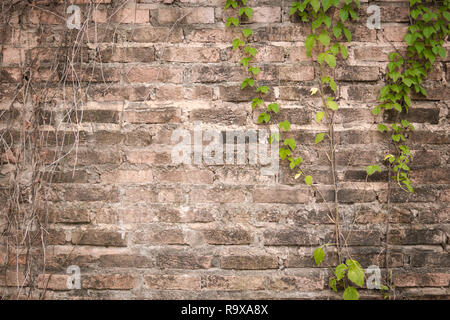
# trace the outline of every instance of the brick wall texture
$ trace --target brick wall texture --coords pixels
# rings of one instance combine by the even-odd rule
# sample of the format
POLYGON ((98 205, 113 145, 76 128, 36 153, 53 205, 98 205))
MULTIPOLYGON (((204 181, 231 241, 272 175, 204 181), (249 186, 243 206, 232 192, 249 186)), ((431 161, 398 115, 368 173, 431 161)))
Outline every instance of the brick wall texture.
MULTIPOLYGON (((56 299, 102 298, 113 299, 218 299, 339 298, 328 286, 331 266, 336 265, 336 256, 330 247, 322 267, 315 266, 311 253, 319 245, 333 241, 334 226, 327 217, 327 204, 306 186, 293 178, 294 174, 283 161, 276 176, 263 176, 260 163, 243 165, 173 164, 171 135, 178 129, 192 130, 198 120, 204 129, 241 130, 268 128, 257 123, 257 113, 250 105, 251 91, 239 87, 245 75, 231 44, 236 32, 225 28, 224 0, 142 0, 119 6, 112 0, 97 1, 88 34, 79 53, 91 67, 101 58, 101 68, 82 74, 81 83, 89 82, 88 97, 77 113, 67 114, 62 92, 55 90, 51 105, 44 105, 40 130, 47 133, 47 154, 54 152, 57 137, 52 130, 67 125, 71 117, 83 117, 77 138, 67 129, 67 147, 77 139, 77 150, 67 155, 65 169, 52 175, 46 260, 46 273, 39 276, 37 286, 41 289, 49 276, 47 298, 56 299), (69 290, 66 285, 69 265, 79 266, 81 271, 81 289, 69 290)), ((382 0, 375 3, 381 7, 382 29, 372 30, 366 27, 368 1, 362 1, 359 22, 351 25, 353 36, 347 61, 339 61, 335 72, 340 107, 336 119, 338 198, 348 245, 343 254, 357 259, 364 268, 377 264, 385 274, 384 250, 386 237, 387 171, 365 181, 365 166, 382 162, 389 149, 389 137, 377 132, 376 124, 383 116, 374 117, 371 112, 381 87, 390 51, 405 51, 403 38, 409 24, 408 1, 382 0)), ((412 176, 416 192, 412 195, 392 187, 389 239, 391 252, 389 262, 398 298, 450 298, 450 246, 449 104, 450 53, 446 59, 438 58, 434 71, 426 82, 429 97, 416 96, 408 118, 416 128, 407 141, 413 153, 412 176)), ((249 24, 255 33, 252 39, 259 52, 256 60, 263 72, 257 77, 271 88, 270 97, 282 106, 277 120, 289 119, 307 169, 311 171, 327 202, 334 198, 325 145, 314 145, 314 134, 324 129, 314 121, 315 107, 321 102, 309 92, 319 82, 318 69, 305 53, 304 42, 309 27, 289 16, 290 0, 248 0, 255 13, 249 24)), ((48 76, 59 35, 66 29, 65 22, 48 11, 57 12, 64 16, 64 7, 39 5, 49 10, 30 10, 21 22, 26 27, 19 38, 14 26, 20 21, 13 16, 9 26, 2 26, 3 47, 1 61, 1 111, 16 117, 9 107, 16 84, 25 76, 20 69, 22 61, 35 58, 39 60, 38 76, 41 81, 58 82, 56 78, 48 76)), ((0 285, 6 294, 13 291, 23 275, 14 268, 1 274, 0 285)), ((378 291, 362 289, 362 298, 382 298, 378 291)), ((7 183, 7 165, 3 158, 1 184, 7 183)), ((75 1, 84 12, 88 1, 75 1)), ((3 242, 0 263, 4 263, 6 248, 3 242)), ((1 129, 5 132, 9 122, 1 120, 1 129)))

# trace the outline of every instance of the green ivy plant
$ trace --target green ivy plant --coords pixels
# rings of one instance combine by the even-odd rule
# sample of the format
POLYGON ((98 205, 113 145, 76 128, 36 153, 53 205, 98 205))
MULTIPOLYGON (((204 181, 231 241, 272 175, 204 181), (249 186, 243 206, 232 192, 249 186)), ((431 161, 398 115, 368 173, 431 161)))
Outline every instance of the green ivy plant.
POLYGON ((429 0, 410 0, 410 16, 413 22, 404 39, 408 46, 407 57, 403 57, 397 52, 390 53, 386 80, 387 84, 381 89, 378 99, 380 104, 374 107, 372 111, 375 116, 387 110, 395 110, 396 114, 394 123, 390 125, 379 123, 377 129, 381 132, 391 133, 392 142, 395 147, 395 154, 387 154, 385 159, 395 175, 392 177, 403 190, 413 194, 414 190, 410 180, 410 169, 409 164, 412 160, 411 150, 405 144, 408 131, 414 130, 414 126, 405 119, 400 119, 407 114, 412 104, 411 97, 412 92, 426 96, 427 92, 422 84, 432 69, 438 55, 445 59, 446 53, 443 44, 449 33, 449 27, 448 23, 450 16, 450 0, 445 0, 438 6, 429 6, 435 1, 429 0))

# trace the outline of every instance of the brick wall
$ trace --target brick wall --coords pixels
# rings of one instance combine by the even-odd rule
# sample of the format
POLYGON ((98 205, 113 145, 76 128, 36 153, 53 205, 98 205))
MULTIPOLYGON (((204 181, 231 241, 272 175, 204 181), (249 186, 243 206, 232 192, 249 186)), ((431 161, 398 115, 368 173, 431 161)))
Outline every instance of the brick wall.
MULTIPOLYGON (((47 298, 149 298, 153 299, 270 298, 339 298, 328 288, 329 266, 336 265, 336 255, 329 251, 321 268, 314 266, 312 252, 318 245, 333 241, 333 227, 326 215, 326 205, 320 197, 293 178, 294 173, 282 162, 277 176, 262 176, 260 164, 230 165, 175 165, 171 159, 171 136, 176 129, 192 130, 198 120, 203 128, 223 131, 268 128, 257 124, 257 112, 250 107, 251 91, 239 89, 245 75, 231 46, 235 34, 224 27, 224 0, 142 0, 121 6, 115 0, 103 0, 98 5, 78 56, 86 62, 103 61, 93 72, 82 73, 81 83, 89 82, 87 100, 70 118, 83 117, 77 138, 70 129, 66 135, 68 149, 77 139, 77 149, 64 159, 65 169, 52 175, 50 201, 46 275, 40 275, 37 284, 41 289, 49 275, 47 298), (69 265, 79 266, 81 271, 81 290, 69 290, 66 284, 69 265)), ((363 266, 378 265, 385 271, 384 257, 387 193, 386 173, 365 181, 365 166, 381 162, 388 149, 388 138, 377 132, 371 109, 382 86, 389 53, 395 48, 404 52, 403 38, 409 22, 407 1, 386 0, 374 2, 382 8, 382 30, 370 30, 365 26, 367 1, 362 1, 361 21, 352 25, 353 41, 349 47, 349 60, 339 63, 335 72, 340 106, 336 122, 339 199, 344 231, 349 239, 344 254, 356 258, 363 266)), ((450 297, 450 259, 448 251, 450 235, 450 194, 448 118, 450 63, 448 59, 439 59, 427 85, 428 98, 417 96, 408 118, 416 127, 408 142, 413 151, 412 178, 416 191, 412 196, 393 187, 389 232, 391 254, 389 264, 393 271, 397 298, 450 297)), ((290 0, 248 0, 255 13, 250 25, 256 31, 253 40, 259 50, 257 62, 263 71, 258 77, 273 88, 268 95, 282 105, 278 120, 289 119, 293 124, 291 134, 296 139, 306 163, 328 202, 333 198, 329 169, 323 146, 314 145, 314 135, 321 129, 314 121, 314 108, 320 101, 310 95, 309 88, 317 86, 318 72, 305 54, 304 41, 308 28, 289 16, 290 0)), ((9 108, 16 84, 22 80, 21 63, 37 57, 39 64, 36 72, 41 82, 57 83, 57 77, 49 76, 59 37, 66 29, 65 22, 48 11, 64 16, 65 6, 38 4, 47 11, 29 8, 21 20, 23 31, 18 33, 19 16, 13 16, 10 26, 2 26, 1 111, 15 120, 26 107, 16 105, 14 113, 9 108)), ((46 154, 53 154, 57 142, 53 129, 69 123, 66 103, 61 103, 63 94, 55 87, 52 103, 43 106, 40 130, 48 133, 46 154)), ((14 292, 18 277, 14 268, 1 273, 0 283, 6 295, 14 292)), ((1 184, 8 185, 8 164, 3 155, 1 184)), ((19 133, 3 117, 0 121, 2 132, 19 133)), ((382 297, 378 291, 361 290, 362 297, 382 297)), ((83 13, 89 1, 77 1, 83 13)), ((6 248, 3 244, 0 263, 4 264, 6 248)))

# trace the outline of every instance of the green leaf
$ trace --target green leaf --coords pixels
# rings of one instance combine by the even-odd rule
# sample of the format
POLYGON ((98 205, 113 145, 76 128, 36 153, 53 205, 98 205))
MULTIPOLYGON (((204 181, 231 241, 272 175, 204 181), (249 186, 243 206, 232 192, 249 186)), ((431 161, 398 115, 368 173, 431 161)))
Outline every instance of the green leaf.
POLYGON ((240 47, 238 46, 244 45, 244 42, 239 39, 240 38, 235 38, 232 43, 234 51, 235 50, 236 50, 240 47))
POLYGON ((326 133, 320 133, 316 135, 314 142, 316 144, 320 143, 324 138, 325 134, 326 133))
POLYGON ((435 31, 433 27, 432 26, 428 26, 424 28, 423 33, 424 34, 426 38, 430 38, 433 33, 435 33, 435 31))
POLYGON ((270 115, 264 112, 262 113, 258 116, 258 123, 262 123, 263 122, 268 123, 270 120, 270 115))
POLYGON ((285 158, 291 154, 291 151, 289 149, 285 148, 281 148, 280 147, 279 152, 280 157, 282 160, 287 159, 285 158))
POLYGON ((295 139, 291 138, 289 138, 284 140, 284 145, 288 146, 293 150, 295 150, 296 147, 296 143, 295 139))
POLYGON ((346 288, 343 294, 344 301, 345 300, 358 300, 359 298, 359 294, 357 290, 354 287, 350 286, 346 288))
POLYGON ((233 24, 236 28, 239 24, 239 19, 238 19, 234 17, 229 17, 226 21, 226 27, 230 27, 233 24))
POLYGON ((254 80, 250 78, 246 78, 246 80, 245 78, 241 85, 241 90, 247 88, 245 87, 249 86, 253 87, 255 82, 254 80))
MULTIPOLYGON (((320 266, 325 256, 324 249, 323 251, 322 247, 320 247, 316 249, 313 254, 314 255, 314 259, 317 266, 320 266)), ((307 184, 310 185, 311 183, 307 184)))
POLYGON ((346 38, 348 42, 351 42, 352 38, 352 36, 350 30, 346 28, 343 28, 343 31, 346 38))
POLYGON ((311 0, 310 3, 316 13, 317 13, 320 8, 320 1, 318 0, 311 0))
POLYGON ((268 105, 267 110, 270 112, 271 111, 275 113, 278 113, 279 111, 279 104, 277 103, 272 103, 268 105))
POLYGON ((331 55, 332 54, 328 54, 325 56, 325 60, 330 67, 333 68, 336 66, 336 60, 335 56, 331 55))
POLYGON ((387 126, 383 124, 378 124, 378 131, 380 131, 382 133, 386 131, 387 133, 388 129, 387 126))
POLYGON ((257 75, 261 72, 261 69, 257 67, 249 67, 248 71, 252 73, 256 76, 257 75))
POLYGON ((325 114, 324 112, 320 111, 316 113, 315 117, 317 122, 320 123, 323 118, 324 118, 325 114))
POLYGON ((242 29, 242 32, 245 38, 247 38, 252 35, 253 35, 253 30, 251 29, 242 29))
POLYGON ((309 187, 312 183, 313 179, 312 177, 308 175, 308 176, 305 177, 305 182, 309 187))
POLYGON ((253 98, 252 103, 252 108, 258 107, 262 105, 263 101, 262 99, 258 98, 253 98))
POLYGON ((345 22, 348 18, 349 14, 348 9, 344 6, 345 7, 341 8, 339 14, 342 21, 343 22, 345 22))
POLYGON ((343 264, 341 264, 337 266, 334 272, 335 275, 338 281, 344 278, 347 269, 348 269, 347 265, 343 264))
POLYGON ((314 45, 315 43, 315 37, 317 37, 313 34, 309 35, 308 35, 305 41, 305 45, 308 58, 309 57, 311 57, 311 53, 314 45))
POLYGON ((244 51, 247 53, 248 53, 254 57, 256 57, 256 56, 258 52, 259 51, 255 48, 248 46, 247 46, 244 51))
POLYGON ((374 174, 376 172, 381 172, 381 170, 379 166, 377 165, 371 165, 373 166, 368 166, 366 167, 366 171, 369 176, 374 174))
POLYGON ((328 102, 327 100, 327 105, 330 109, 334 111, 338 110, 338 105, 335 101, 329 100, 328 102))
POLYGON ((337 292, 337 286, 336 288, 337 283, 337 279, 335 278, 330 278, 329 282, 329 286, 333 291, 337 292))
POLYGON ((242 7, 244 8, 240 8, 239 12, 239 16, 242 16, 244 13, 250 20, 252 17, 253 13, 253 9, 252 9, 248 7, 242 7))
POLYGON ((318 37, 318 39, 325 47, 329 45, 331 40, 328 34, 328 32, 324 31, 326 32, 322 32, 318 37))
POLYGON ((334 1, 335 0, 322 0, 322 4, 324 12, 325 12, 333 5, 334 1))
POLYGON ((338 26, 334 26, 333 29, 333 33, 336 39, 339 39, 342 34, 342 28, 338 26))
POLYGON ((337 85, 332 77, 331 79, 330 77, 330 81, 329 85, 333 92, 336 94, 337 90, 337 85))
POLYGON ((346 59, 348 56, 348 51, 346 46, 342 45, 340 45, 340 49, 342 56, 346 59))
POLYGON ((290 129, 291 124, 290 123, 290 122, 286 120, 284 121, 279 123, 279 127, 280 129, 284 129, 285 131, 289 131, 290 129))
POLYGON ((415 40, 415 36, 413 34, 409 33, 405 36, 405 38, 404 39, 406 43, 410 46, 412 46, 412 44, 413 44, 415 40))
POLYGON ((257 88, 257 92, 259 93, 260 92, 264 94, 267 94, 269 91, 269 87, 267 86, 261 86, 257 88))
POLYGON ((377 115, 380 114, 381 110, 381 107, 379 106, 377 106, 373 108, 372 111, 373 115, 377 115))

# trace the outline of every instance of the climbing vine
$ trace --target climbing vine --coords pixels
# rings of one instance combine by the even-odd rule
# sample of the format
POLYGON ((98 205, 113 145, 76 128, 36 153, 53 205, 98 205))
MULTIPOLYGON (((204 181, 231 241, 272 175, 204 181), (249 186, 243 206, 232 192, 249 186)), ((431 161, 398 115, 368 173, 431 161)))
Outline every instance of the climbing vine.
POLYGON ((410 16, 413 22, 409 28, 404 40, 408 46, 407 51, 407 57, 403 57, 397 52, 392 52, 389 56, 388 71, 386 75, 386 85, 382 87, 378 99, 380 104, 373 108, 373 114, 377 115, 384 111, 394 110, 396 114, 394 123, 389 126, 382 123, 378 124, 378 131, 391 133, 392 142, 395 148, 394 154, 388 154, 385 158, 389 163, 390 168, 395 174, 393 178, 403 190, 413 193, 414 189, 411 184, 410 177, 410 168, 408 164, 412 161, 412 153, 406 144, 407 132, 414 130, 414 126, 404 119, 412 105, 411 96, 412 92, 426 96, 427 92, 422 84, 432 70, 438 56, 446 58, 446 51, 443 46, 449 31, 448 22, 450 15, 449 9, 450 1, 446 0, 436 8, 427 5, 435 2, 430 0, 410 0, 410 16))

